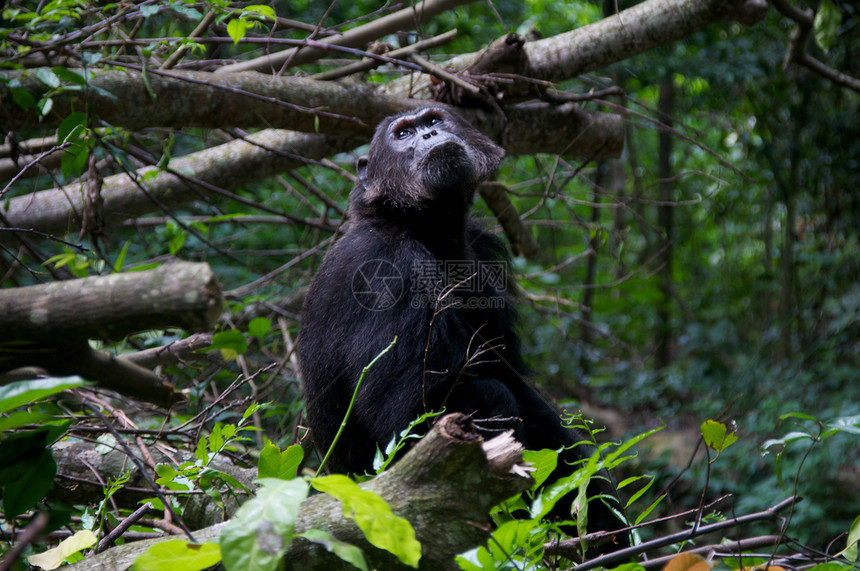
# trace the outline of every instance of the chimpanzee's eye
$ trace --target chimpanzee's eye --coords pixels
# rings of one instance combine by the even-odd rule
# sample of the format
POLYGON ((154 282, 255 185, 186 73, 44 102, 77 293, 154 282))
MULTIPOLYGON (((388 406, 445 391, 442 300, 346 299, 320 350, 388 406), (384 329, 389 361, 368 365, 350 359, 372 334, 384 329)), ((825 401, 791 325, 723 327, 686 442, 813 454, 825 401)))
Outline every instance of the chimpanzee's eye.
POLYGON ((413 130, 409 128, 402 128, 404 129, 399 129, 395 134, 396 138, 401 140, 407 138, 413 134, 413 130))
POLYGON ((429 119, 428 124, 428 125, 432 126, 442 122, 442 119, 438 117, 433 117, 429 119))

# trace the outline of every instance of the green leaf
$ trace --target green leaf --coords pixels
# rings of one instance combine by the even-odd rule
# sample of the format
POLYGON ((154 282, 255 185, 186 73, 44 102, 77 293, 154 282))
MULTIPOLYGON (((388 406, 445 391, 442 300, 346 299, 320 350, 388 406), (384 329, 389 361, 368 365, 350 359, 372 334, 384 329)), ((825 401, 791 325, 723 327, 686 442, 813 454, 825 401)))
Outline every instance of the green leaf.
POLYGON ((738 439, 734 433, 730 432, 725 424, 712 420, 706 420, 701 426, 701 431, 706 445, 713 449, 719 453, 735 443, 738 439))
POLYGON ((55 89, 60 87, 61 83, 60 79, 52 70, 45 68, 38 68, 35 73, 36 77, 44 84, 49 87, 55 89))
POLYGON ((82 112, 73 112, 63 120, 57 130, 57 138, 59 143, 71 142, 75 142, 79 140, 82 133, 86 130, 87 122, 87 115, 82 112))
POLYGON ((784 414, 779 417, 782 421, 791 418, 796 418, 804 420, 808 420, 814 422, 820 422, 818 418, 805 413, 794 412, 784 414))
POLYGON ((20 107, 25 110, 31 109, 37 105, 37 101, 29 91, 22 87, 10 87, 13 101, 20 107))
POLYGON ((53 100, 49 97, 44 97, 38 101, 37 106, 40 116, 44 117, 46 115, 52 110, 53 106, 53 100))
POLYGON ((37 457, 29 457, 13 467, 20 467, 18 479, 4 486, 2 490, 4 517, 8 520, 26 512, 36 506, 40 502, 51 487, 57 470, 56 464, 49 449, 45 447, 37 457))
POLYGON ((61 66, 57 66, 51 69, 57 77, 66 82, 82 86, 86 85, 87 81, 85 77, 73 71, 61 66))
POLYGON ((61 378, 49 378, 14 382, 7 385, 0 386, 0 413, 6 412, 25 404, 40 400, 68 389, 84 386, 89 384, 79 377, 63 377, 61 378))
POLYGON ((221 553, 219 545, 213 542, 208 542, 201 544, 194 544, 182 539, 173 539, 155 544, 149 548, 137 558, 131 567, 132 571, 197 571, 211 567, 221 561, 221 553))
POLYGON ((93 532, 88 530, 80 530, 73 535, 65 539, 56 547, 39 554, 29 556, 28 561, 30 565, 37 566, 47 571, 57 568, 68 558, 72 555, 90 547, 96 544, 97 538, 93 532))
POLYGON ((248 334, 251 336, 262 340, 272 327, 271 321, 263 317, 256 317, 248 324, 248 334))
POLYGON ((88 146, 83 144, 75 143, 64 151, 61 163, 61 170, 64 176, 69 177, 76 176, 84 167, 87 163, 89 156, 90 150, 88 146))
POLYGON ((329 494, 341 501, 343 514, 353 520, 362 531, 369 542, 379 548, 390 552, 407 565, 417 568, 421 553, 421 544, 417 541, 414 529, 406 519, 396 516, 385 501, 377 494, 361 488, 353 481, 344 475, 336 474, 312 479, 310 484, 318 490, 329 494))
POLYGON ((113 266, 113 272, 121 272, 124 262, 130 243, 127 239, 124 243, 122 248, 113 266))
POLYGON ((246 19, 233 19, 228 23, 227 28, 228 35, 233 39, 235 46, 245 35, 247 30, 250 26, 246 19))
POLYGON ((302 537, 313 543, 318 544, 344 561, 363 571, 369 571, 361 549, 354 545, 344 542, 338 540, 325 531, 317 529, 311 529, 297 536, 302 537))
POLYGON ((270 19, 275 19, 275 12, 273 8, 267 5, 250 5, 243 8, 242 15, 249 14, 257 14, 261 16, 266 17, 270 19))
POLYGON ((827 426, 830 431, 841 432, 847 433, 855 435, 860 435, 860 415, 855 415, 853 416, 843 417, 837 418, 827 423, 827 426))
POLYGON ((633 525, 638 525, 664 500, 667 494, 662 494, 651 503, 636 519, 633 525))
POLYGON ((276 569, 293 536, 295 520, 301 503, 307 497, 308 483, 301 479, 285 480, 267 478, 259 481, 261 485, 256 497, 246 501, 223 529, 219 540, 222 552, 224 566, 229 571, 245 570, 266 571, 276 569))
POLYGON ((860 516, 858 516, 853 522, 848 533, 847 544, 849 547, 855 544, 860 543, 860 516))
POLYGON ((10 413, 6 416, 0 418, 0 433, 27 425, 36 425, 48 419, 53 418, 53 414, 45 413, 32 412, 25 410, 10 413))
POLYGON ((834 43, 842 19, 840 9, 830 0, 822 0, 820 7, 814 18, 814 27, 816 43, 827 53, 834 43))
POLYGON ((541 486, 556 468, 558 463, 558 452, 554 450, 546 449, 538 451, 526 450, 523 454, 523 458, 524 462, 529 462, 535 470, 531 475, 535 482, 532 489, 536 489, 541 486))
POLYGON ((293 445, 282 451, 269 441, 261 452, 258 463, 258 478, 278 478, 288 480, 296 477, 298 467, 303 459, 304 452, 300 445, 293 445))
POLYGON ((219 350, 223 358, 228 361, 234 359, 240 354, 244 354, 247 350, 247 341, 242 333, 237 330, 230 330, 217 333, 213 336, 212 345, 205 350, 209 351, 214 350, 219 350))

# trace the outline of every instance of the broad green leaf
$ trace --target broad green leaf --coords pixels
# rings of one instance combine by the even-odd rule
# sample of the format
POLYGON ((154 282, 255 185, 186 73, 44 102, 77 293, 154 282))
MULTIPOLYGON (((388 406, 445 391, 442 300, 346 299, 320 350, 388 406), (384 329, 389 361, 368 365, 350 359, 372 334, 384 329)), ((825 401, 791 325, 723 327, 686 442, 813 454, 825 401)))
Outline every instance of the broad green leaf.
POLYGON ((738 439, 736 435, 728 430, 726 425, 713 420, 706 420, 701 426, 701 431, 706 445, 713 449, 719 453, 735 443, 738 439))
POLYGON ((275 13, 273 8, 267 5, 250 5, 243 8, 243 15, 250 13, 255 13, 268 18, 273 19, 275 18, 275 13))
POLYGON ((55 89, 60 87, 61 83, 60 79, 52 70, 45 68, 38 68, 35 73, 36 77, 44 84, 49 87, 55 89))
POLYGON ((155 15, 159 12, 159 5, 143 5, 140 7, 140 11, 144 18, 148 18, 155 15))
POLYGON ((417 541, 414 529, 406 519, 396 516, 385 501, 377 494, 361 488, 353 481, 344 475, 335 474, 312 479, 310 484, 318 490, 329 494, 341 501, 343 514, 353 520, 362 531, 370 543, 395 555, 405 564, 417 568, 421 553, 421 544, 417 541))
POLYGON ((79 377, 56 377, 14 382, 7 385, 0 386, 0 414, 29 403, 40 400, 68 389, 84 386, 88 383, 79 377))
POLYGON ((288 480, 296 477, 298 467, 303 459, 303 450, 300 445, 292 445, 282 452, 276 445, 269 443, 261 451, 258 463, 258 478, 278 478, 288 480))
POLYGON ((22 87, 14 87, 10 87, 13 101, 20 107, 26 110, 31 109, 37 105, 37 101, 29 91, 22 87))
POLYGON ((555 450, 545 449, 537 451, 527 450, 523 452, 523 461, 531 464, 535 471, 530 474, 535 482, 532 489, 536 489, 541 486, 556 468, 558 463, 558 452, 555 450))
POLYGON ((234 359, 240 354, 244 354, 247 350, 247 341, 242 333, 237 330, 229 330, 216 333, 213 337, 212 345, 206 350, 219 350, 223 358, 228 361, 234 359))
POLYGON ((88 146, 78 143, 76 143, 67 148, 63 155, 61 161, 61 170, 64 176, 69 177, 75 176, 82 171, 89 158, 90 150, 88 146))
POLYGON ((506 522, 499 526, 493 533, 493 541, 489 543, 491 549, 497 549, 500 547, 505 552, 510 553, 516 551, 529 543, 529 538, 533 531, 540 525, 540 521, 535 519, 527 519, 525 520, 514 520, 506 522))
POLYGON ((71 70, 61 66, 57 66, 51 69, 57 77, 64 81, 78 85, 86 85, 87 81, 85 77, 71 70))
POLYGON ((248 334, 253 337, 260 339, 263 339, 272 327, 271 321, 263 317, 256 317, 248 324, 248 334))
POLYGON ((57 140, 62 143, 69 142, 75 142, 79 140, 81 135, 86 129, 87 115, 82 112, 73 112, 63 120, 57 130, 57 140))
POLYGON ((19 473, 19 477, 14 481, 4 486, 2 490, 4 517, 10 519, 28 511, 36 506, 40 502, 51 487, 56 473, 57 467, 50 450, 45 447, 37 457, 27 458, 19 473))
POLYGON ((301 479, 285 480, 266 478, 259 481, 261 485, 256 497, 244 503, 235 515, 222 530, 220 541, 224 565, 227 571, 247 570, 264 571, 276 569, 293 536, 295 521, 300 505, 307 495, 308 483, 301 479))
POLYGON ((363 571, 369 571, 362 551, 357 546, 338 540, 325 531, 317 529, 311 529, 297 536, 320 545, 330 552, 359 569, 363 571))
POLYGON ((247 30, 250 26, 246 20, 239 18, 241 19, 233 19, 228 23, 227 28, 228 35, 233 39, 235 45, 245 36, 247 30))
POLYGON ((45 420, 52 418, 54 414, 32 412, 25 410, 10 413, 6 416, 0 418, 0 434, 4 431, 11 430, 26 425, 33 425, 38 424, 45 420))
POLYGON ((200 544, 194 544, 182 539, 173 539, 155 544, 149 548, 137 558, 131 568, 132 571, 197 571, 206 569, 220 562, 221 558, 221 553, 219 545, 213 542, 208 542, 200 544))
POLYGON ((56 547, 39 554, 29 556, 28 561, 30 565, 38 566, 47 571, 57 568, 69 557, 74 554, 90 547, 96 544, 97 538, 93 532, 89 530, 80 530, 73 535, 65 539, 56 547))

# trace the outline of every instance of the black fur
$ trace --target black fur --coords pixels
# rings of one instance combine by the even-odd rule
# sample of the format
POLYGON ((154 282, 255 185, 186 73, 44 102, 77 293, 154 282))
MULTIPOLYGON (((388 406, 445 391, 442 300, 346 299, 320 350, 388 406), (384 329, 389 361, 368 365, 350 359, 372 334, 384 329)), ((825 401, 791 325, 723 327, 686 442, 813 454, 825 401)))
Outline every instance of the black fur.
MULTIPOLYGON (((367 157, 358 161, 359 180, 350 197, 350 225, 344 236, 331 248, 310 287, 302 313, 299 354, 304 380, 308 421, 316 445, 324 454, 336 434, 363 368, 397 336, 397 344, 369 372, 359 392, 351 418, 329 461, 333 471, 361 473, 370 470, 373 454, 422 413, 442 409, 471 414, 485 430, 513 428, 518 439, 531 449, 558 448, 580 442, 580 434, 561 425, 558 411, 548 405, 527 380, 515 327, 516 317, 510 293, 508 257, 504 244, 467 217, 476 186, 496 168, 504 152, 461 118, 442 108, 426 108, 386 119, 378 126, 367 157)), ((601 501, 589 504, 589 531, 617 529, 621 524, 601 501)), ((554 479, 572 471, 561 461, 573 462, 593 452, 582 444, 563 453, 554 479)), ((588 492, 615 495, 614 486, 607 480, 596 479, 588 492)))

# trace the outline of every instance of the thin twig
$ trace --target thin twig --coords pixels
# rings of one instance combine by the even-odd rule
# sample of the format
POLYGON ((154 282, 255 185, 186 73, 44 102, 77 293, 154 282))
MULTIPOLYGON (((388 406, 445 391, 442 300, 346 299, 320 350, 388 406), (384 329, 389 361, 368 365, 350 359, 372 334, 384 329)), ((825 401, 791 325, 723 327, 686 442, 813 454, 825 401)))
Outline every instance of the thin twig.
POLYGON ((154 506, 149 502, 146 503, 120 522, 114 529, 99 542, 97 552, 101 552, 111 544, 131 526, 139 520, 154 506))

